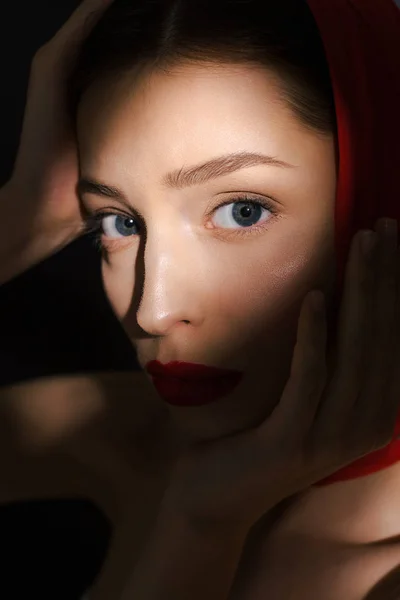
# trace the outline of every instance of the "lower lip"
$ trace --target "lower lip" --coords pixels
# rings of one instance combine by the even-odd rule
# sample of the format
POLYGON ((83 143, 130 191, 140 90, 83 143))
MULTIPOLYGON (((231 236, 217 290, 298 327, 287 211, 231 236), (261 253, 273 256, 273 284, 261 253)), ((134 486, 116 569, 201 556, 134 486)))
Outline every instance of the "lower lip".
POLYGON ((153 383, 158 393, 165 402, 173 406, 190 407, 208 405, 231 393, 238 385, 242 378, 241 373, 236 376, 223 377, 216 379, 210 379, 200 380, 195 382, 171 377, 152 376, 153 383))

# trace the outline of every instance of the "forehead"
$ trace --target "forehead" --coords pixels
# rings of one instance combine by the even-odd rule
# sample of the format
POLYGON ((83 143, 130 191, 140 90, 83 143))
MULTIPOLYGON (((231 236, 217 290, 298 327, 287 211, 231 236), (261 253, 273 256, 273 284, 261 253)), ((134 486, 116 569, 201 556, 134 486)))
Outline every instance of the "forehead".
POLYGON ((80 134, 84 134, 94 127, 99 130, 107 128, 99 126, 106 121, 117 127, 119 121, 134 123, 137 131, 148 130, 149 126, 159 127, 161 120, 176 127, 190 121, 192 128, 198 125, 205 126, 218 120, 222 128, 228 119, 235 118, 233 122, 229 119, 229 125, 237 127, 244 121, 246 126, 260 125, 259 116, 266 120, 279 117, 290 120, 293 116, 283 97, 281 84, 277 75, 259 66, 245 65, 228 65, 193 64, 189 65, 179 65, 166 71, 143 72, 140 76, 134 72, 122 75, 100 79, 87 90, 80 104, 78 115, 78 126, 80 134), (255 111, 256 120, 251 118, 255 111))
POLYGON ((96 164, 127 159, 131 165, 149 163, 174 168, 190 162, 200 162, 216 155, 247 151, 265 153, 295 164, 301 162, 307 154, 305 146, 316 143, 317 136, 304 128, 292 112, 283 95, 281 82, 276 74, 259 66, 247 65, 228 65, 193 64, 177 66, 166 72, 128 73, 123 76, 99 80, 90 87, 82 99, 78 114, 78 139, 82 159, 96 164))

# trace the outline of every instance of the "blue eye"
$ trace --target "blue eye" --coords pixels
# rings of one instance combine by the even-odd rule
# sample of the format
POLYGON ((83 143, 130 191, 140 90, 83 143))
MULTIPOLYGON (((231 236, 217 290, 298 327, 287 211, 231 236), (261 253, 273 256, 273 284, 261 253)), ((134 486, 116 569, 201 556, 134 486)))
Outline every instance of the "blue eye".
MULTIPOLYGON (((207 216, 212 214, 216 232, 223 232, 225 237, 241 237, 249 235, 253 235, 265 230, 270 221, 281 217, 273 201, 269 199, 256 199, 243 195, 232 200, 224 202, 212 210, 207 216)), ((92 226, 97 233, 96 241, 103 247, 110 240, 120 239, 140 235, 142 230, 136 218, 128 215, 103 212, 88 218, 87 223, 89 232, 92 226)))
POLYGON ((255 200, 250 200, 248 201, 244 200, 240 201, 226 203, 216 209, 214 213, 222 213, 222 223, 220 218, 218 223, 216 223, 217 227, 230 229, 240 227, 246 228, 249 227, 253 227, 258 224, 264 213, 272 212, 255 200))
POLYGON ((137 235, 137 229, 135 219, 122 215, 118 215, 108 215, 104 216, 101 220, 101 224, 104 235, 110 238, 120 238, 129 236, 133 235, 137 235))

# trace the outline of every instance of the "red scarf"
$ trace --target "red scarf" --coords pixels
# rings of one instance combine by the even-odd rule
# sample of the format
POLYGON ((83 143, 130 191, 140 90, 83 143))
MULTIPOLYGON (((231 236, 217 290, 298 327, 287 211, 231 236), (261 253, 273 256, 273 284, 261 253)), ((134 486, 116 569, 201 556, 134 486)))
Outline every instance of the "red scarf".
MULTIPOLYGON (((339 160, 339 173, 336 206, 336 249, 338 261, 337 299, 342 294, 344 272, 352 238, 359 229, 372 228, 379 217, 397 218, 400 226, 400 11, 393 0, 308 0, 325 46, 334 91, 338 128, 339 160)), ((394 438, 389 445, 358 460, 316 484, 324 485, 339 481, 353 479, 379 471, 400 460, 400 440, 395 439, 400 433, 400 412, 394 438)))

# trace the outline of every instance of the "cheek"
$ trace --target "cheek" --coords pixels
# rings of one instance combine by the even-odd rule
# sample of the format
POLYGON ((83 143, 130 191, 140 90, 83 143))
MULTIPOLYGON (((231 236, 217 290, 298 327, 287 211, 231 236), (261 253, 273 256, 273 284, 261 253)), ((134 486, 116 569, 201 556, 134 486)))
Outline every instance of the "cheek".
POLYGON ((267 259, 264 264, 243 265, 240 277, 235 279, 236 283, 226 286, 220 297, 221 305, 221 314, 225 315, 224 319, 231 324, 235 324, 233 334, 235 338, 230 340, 235 347, 239 346, 245 351, 251 350, 252 355, 261 345, 265 349, 272 340, 276 341, 276 333, 280 331, 282 325, 298 303, 307 278, 306 273, 308 264, 305 257, 295 256, 281 256, 279 262, 271 261, 267 259))
MULTIPOLYGON (((303 298, 309 290, 317 287, 328 291, 334 270, 333 237, 315 227, 316 236, 310 237, 309 231, 299 231, 298 225, 287 231, 283 228, 266 243, 257 243, 239 248, 219 246, 217 261, 214 243, 202 247, 195 256, 197 277, 185 283, 186 287, 184 291, 187 307, 180 295, 179 289, 176 297, 182 307, 186 307, 189 316, 196 307, 195 314, 201 315, 204 326, 198 335, 205 342, 215 343, 215 336, 233 348, 237 348, 239 354, 269 343, 280 338, 283 329, 296 330, 298 314, 303 298)), ((129 334, 134 337, 137 329, 135 311, 140 303, 141 285, 136 285, 137 250, 124 250, 112 254, 110 264, 104 261, 102 268, 104 286, 111 306, 129 334)))
POLYGON ((290 239, 283 239, 273 247, 265 248, 264 260, 258 255, 258 260, 241 258, 236 264, 240 277, 232 277, 232 283, 224 286, 222 300, 224 312, 235 325, 236 335, 242 339, 246 344, 260 337, 260 332, 266 333, 275 329, 280 330, 286 322, 296 323, 302 301, 309 290, 319 288, 329 294, 334 274, 334 261, 333 240, 326 237, 322 239, 307 239, 303 236, 294 234, 290 239))

